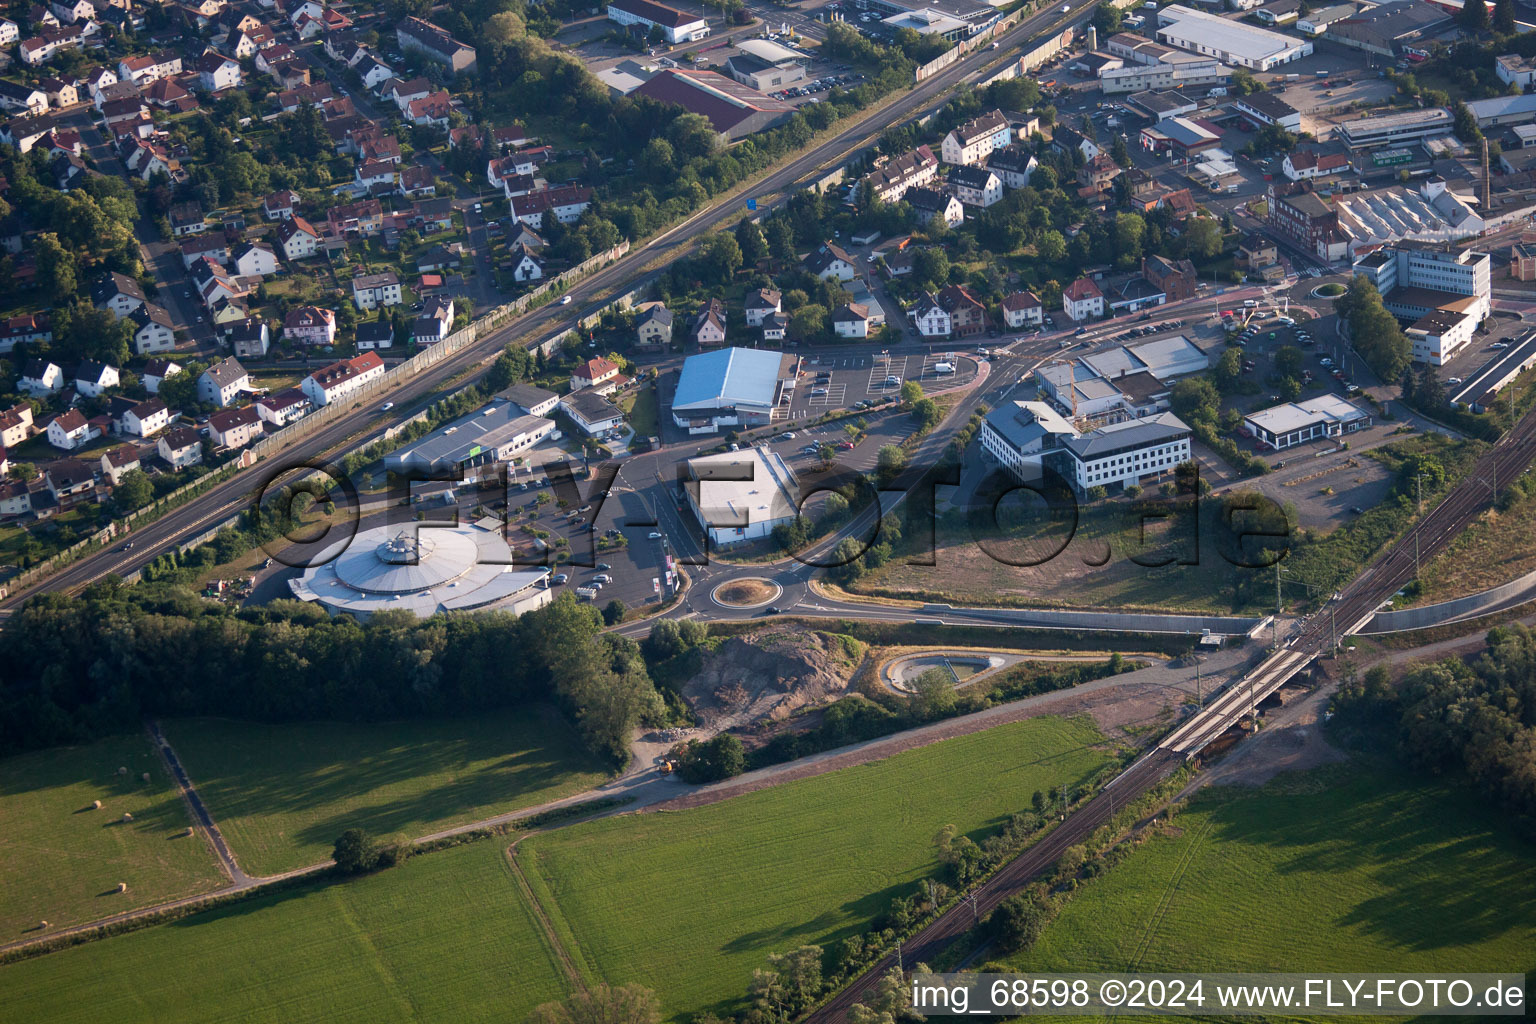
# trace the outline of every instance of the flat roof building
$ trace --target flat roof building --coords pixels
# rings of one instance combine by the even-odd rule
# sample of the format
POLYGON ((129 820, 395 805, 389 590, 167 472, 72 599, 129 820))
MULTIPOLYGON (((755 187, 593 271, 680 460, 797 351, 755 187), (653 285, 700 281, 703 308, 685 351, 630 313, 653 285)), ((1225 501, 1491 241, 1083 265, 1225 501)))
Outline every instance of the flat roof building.
POLYGON ((607 18, 623 26, 633 26, 647 35, 652 28, 659 29, 666 42, 674 44, 697 41, 708 36, 710 30, 705 18, 648 0, 611 0, 607 6, 607 18))
POLYGON ((984 420, 979 436, 983 450, 1017 477, 1024 479, 1039 476, 1042 453, 1057 446, 1061 437, 1076 436, 1075 427, 1049 405, 1043 402, 1014 400, 991 409, 984 420))
POLYGON ((1471 340, 1476 327, 1491 314, 1491 256, 1487 253, 1423 244, 1401 243, 1375 251, 1355 261, 1352 272, 1368 277, 1381 294, 1387 310, 1404 322, 1412 321, 1407 331, 1414 347, 1413 359, 1432 365, 1443 365, 1471 340))
POLYGON ((772 410, 786 390, 792 389, 798 358, 771 350, 724 348, 695 355, 685 359, 672 400, 671 414, 675 424, 693 434, 709 433, 725 427, 748 427, 770 423, 772 410))
POLYGON ((1281 450, 1316 439, 1336 437, 1368 427, 1373 422, 1369 413, 1338 395, 1327 394, 1304 401, 1285 403, 1249 414, 1243 419, 1249 431, 1263 444, 1275 450, 1281 450))
POLYGON ((475 466, 505 464, 525 457, 528 450, 555 431, 553 420, 527 414, 522 407, 511 401, 497 401, 484 408, 457 420, 387 455, 384 460, 386 469, 396 472, 412 470, 428 473, 461 472, 475 466))
POLYGON ((691 459, 687 464, 689 479, 685 486, 689 505, 711 544, 717 547, 725 547, 769 536, 776 525, 792 521, 799 512, 798 480, 780 455, 768 449, 746 448, 738 451, 691 459))
POLYGON ((1096 487, 1111 489, 1171 478, 1174 467, 1191 458, 1191 429, 1175 415, 1167 412, 1104 426, 1074 438, 1063 438, 1059 447, 1044 456, 1045 464, 1059 473, 1079 496, 1083 496, 1096 487))
POLYGON ((1156 14, 1160 27, 1155 34, 1160 42, 1198 54, 1215 58, 1227 64, 1262 71, 1303 58, 1313 52, 1313 43, 1223 18, 1217 15, 1176 4, 1161 8, 1156 14))
POLYGON ((1251 119, 1265 125, 1275 125, 1293 133, 1300 131, 1302 123, 1300 112, 1275 94, 1265 91, 1238 97, 1233 104, 1234 108, 1251 119))
POLYGON ((1399 2, 1385 3, 1330 24, 1327 34, 1329 39, 1347 46, 1388 57, 1399 56, 1406 45, 1417 41, 1428 32, 1442 28, 1450 23, 1452 14, 1436 5, 1418 0, 1399 0, 1399 2))
POLYGON ((1454 119, 1448 111, 1438 106, 1422 109, 1368 117, 1344 122, 1337 127, 1339 138, 1353 150, 1386 145, 1396 145, 1417 140, 1450 134, 1454 127, 1454 119))
POLYGON ((633 90, 631 94, 679 105, 689 112, 705 116, 722 137, 734 141, 756 132, 776 126, 789 118, 797 109, 791 104, 771 98, 723 75, 708 71, 667 69, 661 71, 633 90))

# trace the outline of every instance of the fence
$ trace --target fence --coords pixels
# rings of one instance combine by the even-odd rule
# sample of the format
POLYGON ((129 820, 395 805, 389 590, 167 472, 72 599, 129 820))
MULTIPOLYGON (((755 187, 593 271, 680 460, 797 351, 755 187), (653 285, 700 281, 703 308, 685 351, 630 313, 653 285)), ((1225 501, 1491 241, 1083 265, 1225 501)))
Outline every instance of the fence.
POLYGON ((1021 18, 1022 12, 1017 10, 976 35, 960 41, 956 45, 933 60, 916 68, 914 74, 915 82, 920 83, 953 64, 963 56, 991 42, 995 38, 1015 26, 1021 18))

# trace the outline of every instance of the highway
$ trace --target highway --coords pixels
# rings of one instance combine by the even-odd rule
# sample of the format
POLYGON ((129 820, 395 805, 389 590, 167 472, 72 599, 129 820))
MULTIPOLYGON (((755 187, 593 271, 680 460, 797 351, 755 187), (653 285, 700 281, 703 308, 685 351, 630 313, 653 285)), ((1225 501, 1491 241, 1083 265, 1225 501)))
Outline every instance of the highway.
MULTIPOLYGON (((110 574, 130 575, 164 551, 183 543, 250 506, 260 482, 285 468, 322 460, 368 442, 392 422, 413 415, 428 398, 458 375, 487 362, 514 340, 530 344, 572 326, 579 317, 602 309, 601 297, 640 280, 652 264, 678 259, 698 236, 735 219, 741 213, 741 198, 725 197, 651 239, 634 246, 626 256, 577 283, 569 291, 572 305, 549 304, 515 319, 400 385, 385 397, 395 405, 392 416, 381 413, 373 401, 320 430, 296 441, 290 450, 266 460, 262 467, 241 473, 133 533, 133 550, 112 546, 77 561, 34 586, 0 600, 0 614, 7 614, 30 595, 50 591, 74 592, 110 574)), ((763 177, 747 194, 760 197, 759 211, 770 210, 805 182, 842 163, 874 141, 886 128, 924 112, 925 105, 939 106, 949 88, 990 67, 1001 58, 1086 18, 1080 11, 1065 15, 1052 6, 999 37, 997 51, 983 46, 889 104, 869 111, 831 138, 763 177)))

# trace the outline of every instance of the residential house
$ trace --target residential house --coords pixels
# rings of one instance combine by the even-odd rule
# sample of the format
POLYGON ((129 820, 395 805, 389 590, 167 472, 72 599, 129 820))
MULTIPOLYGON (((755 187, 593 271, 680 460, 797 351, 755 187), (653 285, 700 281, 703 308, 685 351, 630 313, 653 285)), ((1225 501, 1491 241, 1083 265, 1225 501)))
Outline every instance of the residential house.
POLYGON ((0 413, 0 448, 9 449, 16 447, 29 438, 33 431, 33 416, 31 407, 28 403, 22 402, 0 413))
POLYGON ((745 300, 745 319, 748 327, 761 327, 763 320, 768 316, 782 311, 782 293, 777 289, 759 288, 748 294, 745 300))
POLYGON ((545 275, 545 263, 535 250, 523 244, 514 250, 516 254, 513 260, 513 280, 520 282, 529 282, 542 279, 545 275))
POLYGON ((617 428, 623 424, 623 412, 602 396, 591 390, 581 390, 562 396, 557 407, 570 417, 575 426, 588 436, 596 436, 617 428))
POLYGON ((411 101, 405 113, 405 119, 411 123, 418 126, 429 125, 447 129, 452 108, 452 95, 444 90, 439 90, 427 96, 411 101))
POLYGON ((564 186, 512 198, 508 201, 513 221, 527 224, 535 230, 543 230, 546 215, 552 216, 555 222, 566 224, 575 223, 590 205, 592 189, 582 186, 564 186))
POLYGON ((145 366, 140 375, 140 381, 150 395, 157 394, 162 381, 183 371, 183 367, 174 361, 166 359, 152 359, 145 366))
POLYGON ((765 342, 779 342, 784 340, 787 333, 788 319, 781 311, 770 314, 764 318, 761 324, 762 337, 765 342))
POLYGON ((401 284, 396 274, 391 271, 355 276, 351 284, 354 303, 359 310, 371 310, 400 304, 403 300, 401 284))
POLYGON ((74 383, 76 391, 84 397, 93 398, 100 396, 107 390, 120 384, 120 376, 117 368, 94 360, 83 360, 77 366, 74 373, 74 383))
POLYGON ((354 203, 341 205, 331 208, 327 216, 331 234, 338 237, 353 236, 371 237, 382 229, 383 213, 381 203, 376 199, 365 199, 354 203))
POLYGON ((1155 289, 1165 295, 1168 302, 1175 302, 1194 297, 1198 281, 1195 269, 1191 261, 1187 259, 1172 260, 1156 254, 1142 258, 1142 275, 1155 289))
POLYGON ((317 346, 335 343, 336 319, 334 311, 311 305, 293 307, 284 317, 283 336, 300 344, 317 346))
POLYGON ((880 201, 888 204, 900 201, 909 188, 926 185, 935 179, 939 163, 929 146, 924 145, 904 154, 892 157, 862 178, 860 183, 880 201))
POLYGON ((1077 179, 1084 188, 1100 191, 1109 186, 1112 181, 1123 172, 1108 154, 1102 153, 1086 161, 1077 173, 1077 179))
POLYGON ((807 271, 822 280, 850 281, 857 275, 857 265, 854 258, 834 242, 827 241, 804 258, 803 263, 807 271))
POLYGON ((180 426, 162 433, 157 441, 156 450, 160 458, 174 470, 179 470, 202 462, 202 445, 198 432, 191 427, 180 426))
POLYGON ((293 261, 313 257, 320 251, 321 239, 319 232, 303 218, 295 214, 290 216, 279 224, 276 233, 278 244, 286 260, 293 261))
POLYGON ((264 425, 256 406, 245 406, 240 408, 220 411, 209 417, 209 438, 215 447, 234 450, 243 448, 264 434, 264 425))
POLYGON ((601 394, 606 395, 617 389, 626 379, 621 375, 619 366, 602 356, 588 360, 572 371, 570 380, 572 391, 590 387, 601 394))
POLYGON ((302 198, 295 191, 285 189, 273 193, 265 197, 262 206, 265 217, 270 220, 286 220, 293 217, 302 198))
POLYGON ((690 327, 689 340, 702 349, 713 348, 724 344, 726 339, 726 316, 722 302, 717 298, 710 298, 695 316, 690 327))
POLYGON ((1309 148, 1295 150, 1285 156, 1282 166, 1282 171, 1289 180, 1296 181, 1310 179, 1347 172, 1349 168, 1349 155, 1344 151, 1322 153, 1309 148))
POLYGON ((958 165, 983 164, 992 151, 1007 146, 1012 140, 1012 130, 1010 120, 999 110, 993 110, 959 126, 947 134, 941 144, 941 156, 944 163, 958 165))
POLYGON ((118 272, 109 272, 95 284, 92 290, 92 301, 94 305, 111 310, 118 319, 126 316, 146 301, 142 288, 136 280, 118 272))
POLYGON ((986 310, 984 305, 972 295, 968 289, 959 285, 946 285, 936 296, 937 302, 950 314, 951 334, 960 337, 969 337, 983 333, 986 329, 986 310))
POLYGON ((639 314, 636 324, 637 342, 640 347, 649 350, 658 350, 672 342, 673 316, 671 312, 663 303, 653 302, 639 314))
POLYGON ((209 367, 198 379, 197 390, 199 400, 222 408, 230 405, 244 392, 250 389, 249 375, 236 359, 226 358, 209 367))
POLYGON ((999 176, 985 167, 970 165, 956 165, 951 168, 947 180, 956 197, 964 204, 986 208, 1000 201, 1003 195, 1003 185, 999 176))
POLYGON ((412 328, 412 341, 419 346, 436 344, 448 337, 452 330, 455 308, 452 298, 439 295, 430 297, 425 303, 423 311, 415 318, 412 328))
POLYGON ((48 422, 45 430, 46 436, 50 444, 62 450, 73 450, 87 443, 97 435, 88 424, 84 415, 77 409, 72 408, 55 416, 48 422))
POLYGON ((949 313, 932 294, 924 292, 908 313, 921 337, 948 337, 952 332, 952 321, 949 313))
POLYGON ((210 52, 199 57, 194 66, 198 76, 199 85, 205 92, 218 92, 239 87, 243 81, 240 66, 235 60, 221 54, 210 52))
POLYGON ((98 498, 95 473, 96 463, 67 457, 50 464, 44 472, 44 482, 59 510, 63 511, 78 505, 98 498))
POLYGON ((334 363, 307 376, 301 383, 300 388, 314 406, 323 406, 342 399, 384 375, 385 371, 384 364, 376 352, 367 352, 360 355, 334 363))
POLYGON ((993 151, 987 159, 985 166, 1000 178, 1005 187, 1015 189, 1027 186, 1034 170, 1038 165, 1037 159, 1023 143, 1014 143, 993 151))
POLYGON ((80 102, 79 87, 72 77, 45 76, 38 80, 37 86, 46 93, 49 105, 54 108, 65 108, 73 106, 80 102))
POLYGON ((393 324, 386 320, 368 321, 357 324, 355 331, 355 345, 359 351, 367 351, 392 347, 394 338, 393 324))
POLYGON ((1105 309, 1103 293, 1096 283, 1085 277, 1073 281, 1063 292, 1063 310, 1074 321, 1081 322, 1102 317, 1105 309))
POLYGON ((408 198, 430 197, 436 194, 436 183, 434 174, 430 168, 422 165, 413 165, 403 169, 400 173, 398 187, 400 193, 408 198))
POLYGON ((256 241, 241 244, 232 251, 231 259, 235 273, 243 277, 263 277, 277 273, 279 268, 278 259, 274 251, 263 241, 256 241))
POLYGON ((12 518, 28 514, 32 511, 31 493, 26 483, 15 480, 0 481, 0 517, 12 518))
POLYGON ((208 225, 201 207, 194 203, 183 203, 172 206, 168 212, 167 218, 171 226, 173 237, 181 238, 202 233, 207 230, 208 225))
POLYGON ((912 188, 907 191, 905 199, 920 222, 925 225, 930 224, 936 219, 941 221, 951 229, 964 221, 964 211, 961 202, 951 193, 935 189, 923 188, 912 188))
POLYGON ((169 426, 170 414, 165 402, 158 398, 152 398, 144 402, 139 403, 123 413, 121 421, 124 433, 146 438, 150 437, 169 426))
POLYGON ((445 66, 450 76, 474 71, 476 63, 476 52, 474 48, 456 39, 441 27, 412 15, 398 22, 395 29, 397 40, 402 52, 419 52, 428 59, 445 66))
POLYGON ((835 334, 839 337, 864 339, 869 337, 870 329, 870 318, 868 306, 860 303, 845 303, 833 312, 831 318, 835 334))
POLYGON ((38 88, 20 85, 6 80, 0 80, 0 109, 27 115, 38 115, 46 112, 49 106, 49 100, 46 92, 38 88))
POLYGON ((158 304, 146 301, 128 315, 133 325, 132 344, 136 354, 142 356, 173 350, 175 346, 175 335, 173 323, 167 310, 158 304))
POLYGON ((313 403, 301 388, 290 388, 276 394, 263 397, 255 403, 259 416, 274 427, 279 428, 294 420, 301 418, 313 409, 313 403))
POLYGON ((258 318, 249 317, 226 326, 225 333, 234 354, 237 358, 258 359, 266 355, 270 347, 270 331, 266 322, 258 318))
POLYGON ((1010 294, 1002 300, 1001 307, 1006 326, 1015 330, 1031 326, 1043 326, 1044 310, 1040 299, 1031 291, 1018 291, 1010 294))
POLYGON ((142 469, 139 450, 134 444, 125 444, 102 454, 100 461, 100 473, 113 487, 117 486, 128 472, 142 469))

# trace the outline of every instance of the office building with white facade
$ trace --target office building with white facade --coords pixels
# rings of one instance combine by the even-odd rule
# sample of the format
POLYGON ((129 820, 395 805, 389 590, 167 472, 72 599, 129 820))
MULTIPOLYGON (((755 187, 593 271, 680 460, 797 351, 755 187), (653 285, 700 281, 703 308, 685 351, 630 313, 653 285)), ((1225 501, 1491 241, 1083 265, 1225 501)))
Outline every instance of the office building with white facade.
POLYGON ((1256 71, 1267 71, 1310 55, 1314 48, 1311 42, 1223 18, 1217 15, 1176 4, 1160 9, 1156 14, 1160 27, 1156 33, 1158 41, 1197 54, 1212 57, 1228 65, 1244 67, 1256 71))
POLYGON ((1354 262, 1352 273, 1365 275, 1376 286, 1388 311, 1408 325, 1406 329, 1414 347, 1413 360, 1441 366, 1470 342, 1477 327, 1491 314, 1491 256, 1487 253, 1421 243, 1399 243, 1362 255, 1354 262))
POLYGON ((1095 487, 1110 489, 1171 479, 1174 467, 1191 458, 1191 429, 1173 413, 1161 413, 1153 416, 1111 424, 1073 438, 1063 438, 1059 448, 1045 454, 1044 463, 1062 476, 1080 497, 1095 487))
POLYGON ((1313 440, 1332 438, 1368 427, 1373 421, 1369 413, 1338 395, 1326 394, 1305 401, 1285 403, 1248 414, 1243 420, 1247 430, 1264 445, 1275 450, 1281 450, 1313 440))
POLYGON ((1020 479, 1031 479, 1039 477, 1043 453, 1057 447, 1061 438, 1077 436, 1074 426, 1044 402, 1015 400, 1001 404, 988 412, 978 436, 983 450, 1003 467, 1020 479))
POLYGON ((780 455, 764 447, 745 449, 692 459, 687 462, 688 478, 685 487, 688 503, 712 545, 726 547, 769 536, 776 525, 792 521, 798 514, 798 480, 780 455))

